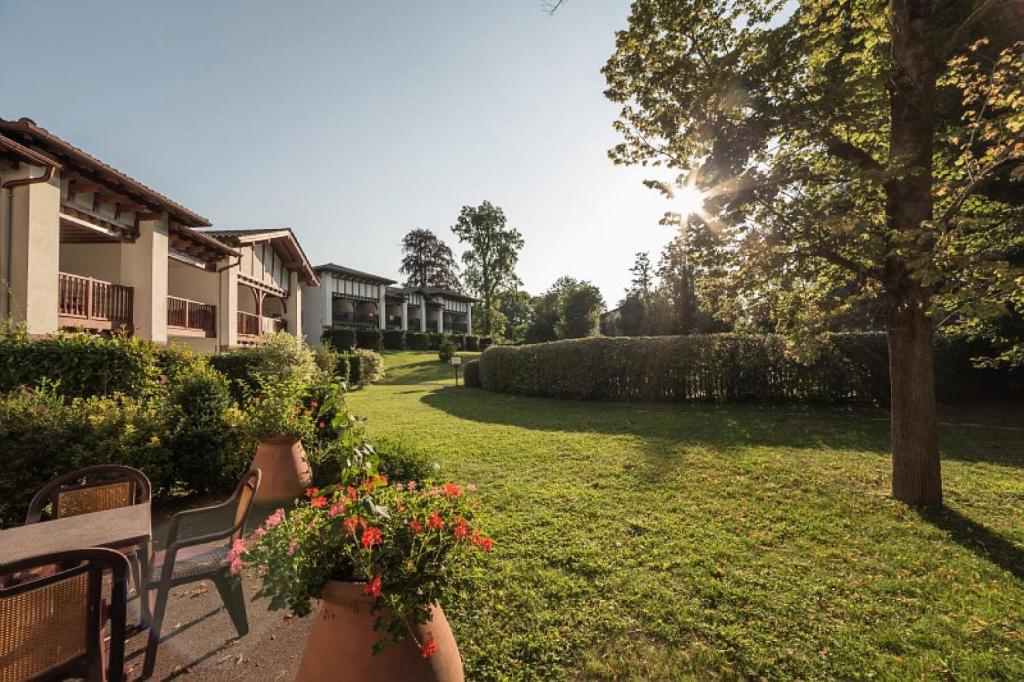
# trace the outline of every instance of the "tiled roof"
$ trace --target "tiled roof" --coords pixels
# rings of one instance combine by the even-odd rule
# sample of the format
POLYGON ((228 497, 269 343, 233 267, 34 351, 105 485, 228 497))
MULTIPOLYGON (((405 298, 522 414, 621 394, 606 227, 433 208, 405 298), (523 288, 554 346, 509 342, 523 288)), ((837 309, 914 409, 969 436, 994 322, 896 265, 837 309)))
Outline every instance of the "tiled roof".
POLYGON ((53 155, 57 161, 67 168, 94 174, 98 180, 109 184, 114 188, 138 199, 143 203, 155 206, 171 215, 173 219, 185 225, 194 227, 212 225, 209 220, 136 180, 119 170, 105 163, 40 126, 30 119, 22 118, 17 121, 10 121, 0 118, 0 131, 26 145, 35 145, 45 150, 47 156, 53 155))
POLYGON ((311 265, 302 247, 291 228, 284 227, 264 228, 227 230, 215 229, 204 230, 203 234, 221 241, 235 246, 254 241, 261 241, 258 237, 265 237, 273 241, 279 239, 284 241, 286 248, 291 250, 307 286, 319 286, 319 280, 316 271, 311 265))
POLYGON ((375 283, 388 284, 394 284, 395 280, 369 273, 364 272, 332 263, 327 263, 315 267, 315 271, 328 271, 353 278, 367 280, 375 283))
POLYGON ((477 302, 477 299, 464 293, 448 288, 427 286, 429 287, 405 287, 399 290, 406 294, 415 292, 430 296, 438 295, 457 300, 472 302, 477 302))

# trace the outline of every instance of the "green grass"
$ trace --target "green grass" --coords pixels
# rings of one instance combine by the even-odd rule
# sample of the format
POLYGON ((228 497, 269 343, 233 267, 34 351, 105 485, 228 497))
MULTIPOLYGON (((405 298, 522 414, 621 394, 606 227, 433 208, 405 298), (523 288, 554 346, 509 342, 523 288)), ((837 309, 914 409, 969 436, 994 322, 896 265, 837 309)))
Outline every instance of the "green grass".
POLYGON ((1019 410, 959 410, 940 428, 947 509, 937 514, 919 513, 889 499, 888 425, 885 412, 796 407, 601 404, 525 398, 454 386, 451 368, 436 361, 436 353, 388 353, 386 381, 350 395, 353 412, 368 417, 370 433, 404 437, 435 453, 445 477, 480 486, 485 525, 499 543, 483 575, 446 605, 471 679, 640 680, 782 678, 819 679, 1024 679, 1024 435, 1019 410))

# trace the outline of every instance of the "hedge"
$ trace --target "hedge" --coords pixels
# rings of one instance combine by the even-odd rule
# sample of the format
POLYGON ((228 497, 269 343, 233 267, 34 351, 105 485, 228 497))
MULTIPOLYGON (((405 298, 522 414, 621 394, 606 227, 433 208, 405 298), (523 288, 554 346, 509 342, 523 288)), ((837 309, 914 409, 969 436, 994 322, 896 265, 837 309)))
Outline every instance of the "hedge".
POLYGON ((346 357, 350 367, 350 386, 355 387, 360 387, 376 381, 383 375, 384 367, 384 361, 382 356, 376 352, 363 349, 357 349, 346 357))
POLYGON ((8 391, 20 386, 38 386, 43 380, 60 382, 59 392, 68 397, 86 397, 119 393, 138 396, 152 386, 162 372, 160 352, 155 345, 149 342, 123 338, 105 339, 80 333, 69 333, 32 341, 24 334, 0 335, 0 391, 8 391))
POLYGON ((464 335, 463 350, 476 352, 480 350, 480 337, 470 334, 464 335))
MULTIPOLYGON (((883 333, 831 334, 811 362, 805 363, 794 357, 783 338, 771 335, 726 334, 652 337, 597 337, 514 347, 493 347, 480 357, 480 384, 487 390, 525 395, 588 400, 639 401, 738 401, 888 404, 889 386, 887 344, 883 333)), ((1024 396, 1024 378, 1021 371, 976 369, 969 360, 981 353, 977 346, 959 339, 939 338, 936 350, 937 397, 944 401, 971 399, 1012 399, 1024 396)))
POLYGON ((419 350, 424 351, 430 349, 430 342, 429 335, 425 332, 406 332, 406 345, 409 350, 419 350))
POLYGON ((356 333, 356 348, 369 350, 379 352, 383 350, 383 335, 380 329, 374 328, 372 329, 359 329, 356 333))
POLYGON ((480 372, 480 359, 469 360, 463 367, 464 385, 468 387, 481 387, 480 372))
POLYGON ((479 338, 479 350, 483 351, 490 347, 494 344, 494 339, 488 336, 484 336, 479 338))
POLYGON ((320 340, 329 342, 334 348, 340 351, 350 351, 356 348, 356 333, 354 329, 342 328, 325 329, 320 340))
POLYGON ((383 349, 400 351, 406 349, 406 332, 402 330, 387 330, 383 332, 383 349))
POLYGON ((428 332, 428 342, 429 350, 438 350, 441 344, 445 339, 446 335, 433 332, 428 332))

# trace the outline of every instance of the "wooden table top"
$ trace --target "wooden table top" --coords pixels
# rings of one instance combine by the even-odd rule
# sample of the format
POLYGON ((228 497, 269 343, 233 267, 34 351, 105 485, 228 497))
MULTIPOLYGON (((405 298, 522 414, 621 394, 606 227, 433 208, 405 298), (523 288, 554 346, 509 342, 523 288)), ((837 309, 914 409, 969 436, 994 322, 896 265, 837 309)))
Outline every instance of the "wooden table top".
POLYGON ((37 555, 80 548, 101 547, 116 548, 149 541, 152 533, 150 504, 148 502, 104 511, 90 513, 0 530, 0 565, 37 555))

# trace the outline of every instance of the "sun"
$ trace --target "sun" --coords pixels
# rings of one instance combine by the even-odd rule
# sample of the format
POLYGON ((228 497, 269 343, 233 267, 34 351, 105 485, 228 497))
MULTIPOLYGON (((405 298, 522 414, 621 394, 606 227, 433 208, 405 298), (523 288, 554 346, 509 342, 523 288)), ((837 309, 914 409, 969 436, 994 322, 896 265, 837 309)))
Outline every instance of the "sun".
POLYGON ((690 215, 702 212, 703 208, 704 196, 700 189, 694 185, 688 183, 675 191, 675 196, 679 210, 684 215, 690 215))

